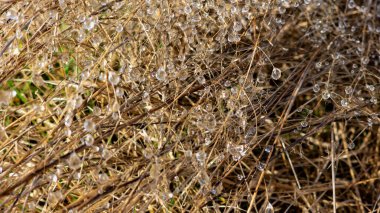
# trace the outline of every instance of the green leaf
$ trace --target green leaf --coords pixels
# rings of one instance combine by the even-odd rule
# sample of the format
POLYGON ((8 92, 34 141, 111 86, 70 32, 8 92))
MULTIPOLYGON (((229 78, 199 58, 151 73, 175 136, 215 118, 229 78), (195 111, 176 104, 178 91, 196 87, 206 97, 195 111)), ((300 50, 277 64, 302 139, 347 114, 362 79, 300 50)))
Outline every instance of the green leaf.
POLYGON ((25 96, 19 89, 15 89, 16 93, 17 93, 16 97, 24 104, 27 103, 27 100, 25 96))
POLYGON ((13 88, 15 85, 13 80, 9 80, 8 79, 7 84, 10 88, 13 88))

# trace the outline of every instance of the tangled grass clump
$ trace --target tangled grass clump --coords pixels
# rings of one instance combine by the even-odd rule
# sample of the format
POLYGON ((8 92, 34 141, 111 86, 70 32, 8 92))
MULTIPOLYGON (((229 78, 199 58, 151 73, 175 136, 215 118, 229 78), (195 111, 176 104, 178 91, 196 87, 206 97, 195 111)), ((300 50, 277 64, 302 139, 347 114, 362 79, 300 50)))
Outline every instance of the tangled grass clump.
POLYGON ((53 0, 26 1, 11 0, 0 3, 0 211, 6 212, 310 212, 380 212, 380 134, 379 130, 380 50, 380 2, 352 0, 182 0, 138 0, 134 1, 114 0, 53 0))

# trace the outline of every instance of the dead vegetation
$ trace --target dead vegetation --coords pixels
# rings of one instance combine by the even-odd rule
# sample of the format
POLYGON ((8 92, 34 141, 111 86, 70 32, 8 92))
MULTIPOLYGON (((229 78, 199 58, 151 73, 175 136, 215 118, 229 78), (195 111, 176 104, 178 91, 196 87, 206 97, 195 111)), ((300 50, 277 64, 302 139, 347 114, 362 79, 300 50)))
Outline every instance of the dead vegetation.
POLYGON ((380 212, 380 142, 379 121, 380 53, 380 5, 379 1, 287 0, 269 1, 247 0, 141 1, 49 0, 31 1, 8 0, 0 3, 0 208, 2 212, 284 212, 380 212))

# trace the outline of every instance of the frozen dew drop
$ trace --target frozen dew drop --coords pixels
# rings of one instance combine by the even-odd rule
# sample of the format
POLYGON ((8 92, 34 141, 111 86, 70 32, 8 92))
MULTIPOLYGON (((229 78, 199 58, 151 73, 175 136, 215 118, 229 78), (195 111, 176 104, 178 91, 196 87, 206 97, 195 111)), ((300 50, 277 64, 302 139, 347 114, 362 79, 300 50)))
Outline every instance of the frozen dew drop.
POLYGON ((349 9, 353 9, 356 5, 356 4, 354 0, 349 0, 348 3, 348 5, 347 5, 349 9))
POLYGON ((0 91, 0 105, 2 104, 6 105, 10 105, 9 104, 12 100, 17 94, 17 92, 15 91, 0 91))
POLYGON ((29 209, 35 209, 36 208, 36 204, 33 202, 29 202, 27 205, 29 209))
POLYGON ((83 28, 86 30, 90 31, 95 27, 96 23, 94 17, 89 17, 91 18, 87 18, 83 23, 83 28))
MULTIPOLYGON (((195 23, 200 22, 202 18, 199 14, 196 14, 192 16, 191 21, 191 22, 195 23)), ((193 31, 194 34, 196 31, 193 31)))
POLYGON ((371 127, 373 126, 373 122, 371 118, 368 118, 367 120, 367 124, 370 128, 371 127))
POLYGON ((81 29, 78 33, 78 34, 77 38, 78 42, 83 42, 84 41, 86 36, 84 31, 82 30, 81 29))
POLYGON ((244 13, 248 13, 250 9, 250 6, 249 5, 245 5, 242 9, 241 11, 244 15, 244 13))
POLYGON ((266 153, 270 153, 272 151, 273 147, 272 145, 267 145, 269 146, 266 146, 264 150, 266 153))
POLYGON ((170 199, 173 198, 174 194, 173 196, 173 193, 169 193, 168 196, 170 199))
POLYGON ((366 87, 369 91, 373 92, 375 89, 374 85, 366 85, 366 87))
POLYGON ((317 69, 321 69, 323 64, 321 63, 323 62, 317 62, 315 65, 315 66, 317 69))
POLYGON ((237 176, 238 180, 241 180, 239 181, 243 180, 244 176, 245 175, 238 174, 237 176))
POLYGON ((20 29, 19 27, 16 31, 16 37, 17 39, 21 39, 23 36, 23 34, 21 30, 20 29))
POLYGON ((264 171, 265 167, 265 163, 259 162, 257 165, 257 169, 260 171, 264 171))
POLYGON ((348 100, 346 99, 342 99, 341 102, 341 106, 343 107, 347 107, 348 105, 348 100))
POLYGON ((113 6, 113 10, 118 10, 126 3, 124 2, 120 1, 122 2, 115 2, 113 6))
POLYGON ((32 107, 35 112, 39 112, 40 113, 45 111, 45 107, 42 103, 41 105, 39 104, 34 104, 36 105, 32 105, 34 106, 32 107))
POLYGON ((73 178, 79 180, 81 177, 81 173, 79 171, 74 173, 73 178))
POLYGON ((51 174, 50 177, 50 179, 52 183, 56 183, 58 180, 58 176, 55 174, 51 174))
POLYGON ((100 183, 104 183, 108 181, 109 179, 108 175, 106 173, 102 173, 98 175, 98 180, 100 183))
POLYGON ((72 152, 69 157, 67 161, 68 163, 69 168, 72 168, 70 169, 75 170, 81 167, 82 162, 78 155, 74 152, 72 152))
POLYGON ((6 15, 6 19, 9 20, 18 21, 19 18, 17 12, 15 10, 11 9, 7 11, 6 15))
POLYGON ((101 155, 103 159, 107 160, 112 157, 112 152, 109 150, 105 148, 102 150, 102 151, 101 155))
POLYGON ((84 143, 85 143, 86 146, 92 146, 94 143, 94 138, 91 134, 87 134, 80 140, 84 143))
POLYGON ((106 78, 105 73, 101 72, 98 77, 99 81, 105 81, 106 78))
POLYGON ((102 38, 100 36, 96 35, 91 39, 93 46, 94 44, 95 49, 96 47, 97 49, 102 42, 102 38))
POLYGON ((123 25, 122 24, 118 24, 115 29, 118 33, 121 33, 123 30, 123 25))
POLYGON ((280 7, 278 8, 279 14, 284 14, 286 12, 286 8, 284 7, 280 7))
POLYGON ((204 76, 202 75, 201 75, 197 77, 197 80, 199 84, 205 84, 206 82, 206 80, 204 76))
POLYGON ((83 15, 79 15, 78 14, 77 19, 80 23, 83 23, 86 19, 87 18, 83 15))
POLYGON ((78 96, 75 100, 75 109, 77 109, 82 105, 84 101, 82 97, 80 96, 78 96))
POLYGON ((227 87, 231 87, 231 81, 228 80, 224 82, 224 86, 227 87))
POLYGON ((111 109, 111 112, 119 112, 121 106, 120 105, 118 101, 115 101, 109 108, 110 111, 111 109))
POLYGON ((122 88, 118 87, 117 89, 116 87, 115 93, 117 97, 122 97, 124 93, 124 90, 122 88))
POLYGON ((349 95, 353 92, 353 88, 350 86, 346 86, 345 88, 345 92, 348 96, 349 95))
POLYGON ((61 191, 58 191, 54 192, 50 192, 48 195, 48 200, 47 198, 48 203, 50 206, 54 206, 60 202, 63 198, 63 195, 61 191))
POLYGON ((364 65, 367 65, 369 62, 369 57, 365 56, 364 55, 361 59, 361 63, 364 65))
POLYGON ((65 0, 58 0, 59 4, 59 6, 63 9, 67 8, 66 7, 66 5, 65 0))
POLYGON ((168 76, 167 75, 167 74, 164 68, 162 67, 160 67, 157 71, 155 75, 155 78, 156 76, 157 80, 162 81, 166 81, 168 76))
POLYGON ((191 9, 190 5, 186 5, 183 10, 184 10, 185 14, 189 15, 192 11, 192 7, 191 9))
POLYGON ((97 152, 99 152, 101 149, 101 147, 99 146, 93 146, 93 149, 97 152))
POLYGON ((101 108, 97 106, 94 106, 93 109, 93 114, 96 116, 100 116, 101 114, 101 108))
POLYGON ((236 14, 238 12, 237 7, 234 6, 230 8, 232 9, 230 10, 231 12, 231 14, 236 14))
POLYGON ((311 3, 311 0, 304 0, 304 4, 308 5, 309 4, 311 3))
POLYGON ((196 153, 195 156, 200 166, 203 166, 205 163, 207 155, 204 151, 200 151, 196 153))
POLYGON ((188 158, 191 158, 193 154, 191 150, 187 150, 184 152, 184 156, 188 158))
POLYGON ((10 49, 12 55, 16 56, 20 54, 20 48, 19 50, 18 46, 15 47, 10 49))
POLYGON ((240 31, 240 29, 241 31, 243 27, 241 23, 242 22, 236 21, 233 23, 233 30, 236 32, 240 31))
POLYGON ((275 80, 276 80, 280 79, 281 75, 281 70, 278 68, 274 67, 272 71, 271 78, 275 80))
POLYGON ((308 126, 308 122, 306 121, 302 121, 301 124, 302 127, 305 128, 308 126))
POLYGON ((87 70, 86 70, 82 72, 80 76, 81 76, 81 80, 83 81, 88 79, 90 76, 90 72, 87 70))
POLYGON ((103 192, 103 187, 100 187, 97 191, 98 194, 103 194, 104 190, 103 192))
POLYGON ((370 102, 376 105, 377 103, 377 97, 376 99, 373 95, 370 100, 370 102))
POLYGON ((120 117, 118 112, 113 112, 111 118, 112 116, 112 119, 116 121, 116 119, 117 121, 120 117))
POLYGON ((232 32, 234 33, 229 33, 228 36, 228 41, 232 43, 235 42, 239 42, 240 41, 240 37, 237 33, 236 35, 236 32, 232 32))
POLYGON ((120 81, 120 77, 116 72, 112 72, 112 71, 108 73, 108 81, 114 86, 116 86, 120 81))
POLYGON ((210 135, 209 137, 208 135, 205 139, 205 145, 207 146, 211 144, 212 142, 210 135))
POLYGON ((274 213, 274 209, 271 203, 269 201, 265 209, 265 213, 274 213))
POLYGON ((348 148, 352 150, 353 149, 355 148, 355 144, 356 143, 352 142, 348 144, 348 148))
POLYGON ((0 141, 6 139, 8 136, 6 132, 6 129, 2 126, 0 124, 0 141))
POLYGON ((212 188, 214 189, 211 189, 210 193, 214 195, 218 194, 217 193, 216 189, 212 188))
POLYGON ((67 137, 71 137, 72 133, 73 132, 69 129, 71 128, 65 128, 65 132, 64 132, 67 137))
POLYGON ((94 122, 92 120, 89 119, 85 120, 84 125, 84 127, 85 131, 90 132, 95 132, 96 128, 96 126, 94 122))
POLYGON ((320 90, 320 86, 317 82, 316 84, 314 84, 313 88, 313 92, 318 93, 320 90))
POLYGON ((72 123, 73 118, 71 117, 74 116, 70 113, 69 113, 67 114, 66 114, 64 118, 64 122, 66 127, 70 127, 72 123))
POLYGON ((328 92, 330 91, 325 90, 322 94, 322 98, 325 100, 328 100, 331 96, 332 95, 328 92))

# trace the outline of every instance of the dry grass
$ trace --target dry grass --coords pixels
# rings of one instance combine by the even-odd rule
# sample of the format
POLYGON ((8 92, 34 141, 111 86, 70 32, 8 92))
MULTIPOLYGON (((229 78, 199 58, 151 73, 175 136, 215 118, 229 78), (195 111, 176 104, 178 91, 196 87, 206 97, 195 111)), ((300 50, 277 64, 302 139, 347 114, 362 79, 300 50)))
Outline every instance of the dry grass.
POLYGON ((107 1, 83 0, 35 1, 1 0, 0 7, 0 207, 2 212, 263 212, 380 212, 380 143, 378 98, 380 85, 380 3, 376 1, 305 0, 247 1, 196 0, 192 1, 107 1))

